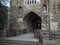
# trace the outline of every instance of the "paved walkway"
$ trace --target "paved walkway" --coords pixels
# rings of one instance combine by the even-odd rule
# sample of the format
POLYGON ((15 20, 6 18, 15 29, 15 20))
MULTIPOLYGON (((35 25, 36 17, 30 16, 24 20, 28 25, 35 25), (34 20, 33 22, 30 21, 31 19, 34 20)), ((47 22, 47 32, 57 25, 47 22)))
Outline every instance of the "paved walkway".
MULTIPOLYGON (((33 33, 26 33, 28 34, 18 35, 18 36, 5 38, 5 39, 10 40, 14 40, 21 41, 25 41, 38 42, 40 40, 36 39, 35 40, 33 33)), ((46 39, 47 38, 43 39, 44 43, 44 45, 60 45, 60 40, 49 40, 48 38, 46 39)))
POLYGON ((18 35, 18 36, 5 38, 5 39, 9 40, 13 40, 24 41, 29 41, 34 42, 38 42, 38 39, 35 39, 33 33, 26 33, 28 34, 18 35))

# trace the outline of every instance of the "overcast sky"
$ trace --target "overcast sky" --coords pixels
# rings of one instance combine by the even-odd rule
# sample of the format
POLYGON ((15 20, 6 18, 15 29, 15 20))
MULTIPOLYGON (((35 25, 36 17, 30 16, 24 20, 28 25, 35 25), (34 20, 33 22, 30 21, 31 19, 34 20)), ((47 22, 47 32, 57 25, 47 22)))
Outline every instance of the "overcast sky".
POLYGON ((6 5, 9 7, 10 7, 10 0, 9 1, 6 5))
POLYGON ((8 0, 8 2, 5 1, 4 3, 2 0, 2 4, 6 6, 10 7, 10 0, 8 0))
POLYGON ((10 7, 10 3, 5 4, 9 7, 10 7))

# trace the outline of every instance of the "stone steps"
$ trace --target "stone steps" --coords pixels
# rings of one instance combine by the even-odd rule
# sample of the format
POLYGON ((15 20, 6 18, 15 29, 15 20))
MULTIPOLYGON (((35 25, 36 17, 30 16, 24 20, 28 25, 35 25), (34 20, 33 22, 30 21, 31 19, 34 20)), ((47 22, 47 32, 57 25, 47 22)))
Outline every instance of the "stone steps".
POLYGON ((11 44, 20 45, 39 45, 39 42, 34 42, 24 41, 20 41, 12 40, 8 40, 2 39, 4 40, 0 39, 1 40, 3 41, 0 41, 0 44, 5 44, 3 45, 7 44, 5 45, 9 44, 13 45, 11 44))

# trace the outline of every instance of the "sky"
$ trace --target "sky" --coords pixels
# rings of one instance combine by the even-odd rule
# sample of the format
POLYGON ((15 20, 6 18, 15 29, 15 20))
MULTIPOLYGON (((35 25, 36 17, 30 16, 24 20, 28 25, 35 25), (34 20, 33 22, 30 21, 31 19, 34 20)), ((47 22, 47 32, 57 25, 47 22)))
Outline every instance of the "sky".
POLYGON ((7 3, 6 6, 10 7, 10 3, 7 3))
POLYGON ((10 0, 9 1, 6 5, 6 6, 10 7, 10 0))
POLYGON ((2 4, 6 6, 10 7, 10 0, 7 1, 9 2, 4 3, 2 0, 2 4))

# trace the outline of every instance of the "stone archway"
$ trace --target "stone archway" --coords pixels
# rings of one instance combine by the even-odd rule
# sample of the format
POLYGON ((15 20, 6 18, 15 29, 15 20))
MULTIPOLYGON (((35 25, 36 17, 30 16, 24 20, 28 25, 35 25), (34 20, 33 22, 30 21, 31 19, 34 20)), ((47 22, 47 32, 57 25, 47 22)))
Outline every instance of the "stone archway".
POLYGON ((41 17, 40 17, 35 13, 31 11, 31 12, 27 14, 24 18, 25 24, 26 22, 27 30, 27 31, 32 32, 36 29, 40 29, 41 31, 41 17))

